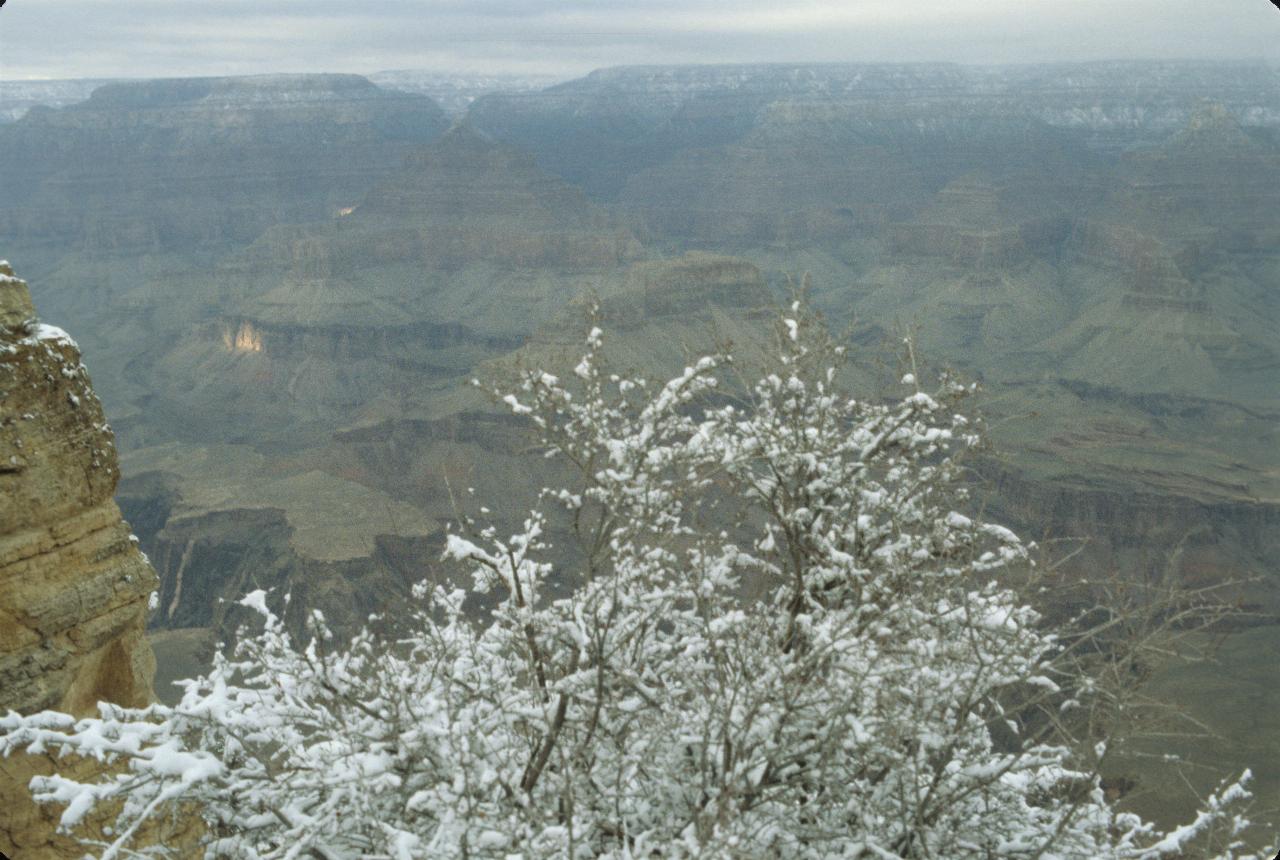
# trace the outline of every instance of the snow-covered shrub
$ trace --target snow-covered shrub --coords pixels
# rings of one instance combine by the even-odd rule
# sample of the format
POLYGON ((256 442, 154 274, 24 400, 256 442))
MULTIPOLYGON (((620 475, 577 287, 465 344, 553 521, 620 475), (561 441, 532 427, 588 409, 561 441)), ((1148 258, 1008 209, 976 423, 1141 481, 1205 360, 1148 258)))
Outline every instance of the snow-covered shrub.
POLYGON ((55 775, 32 783, 37 798, 66 805, 62 823, 71 828, 97 803, 124 802, 114 832, 99 847, 102 857, 131 856, 134 828, 180 803, 199 810, 207 825, 206 857, 287 858, 1066 858, 1240 857, 1242 785, 1226 786, 1187 827, 1166 834, 1109 804, 1096 773, 1105 740, 1072 741, 1073 713, 1088 710, 1093 683, 1010 584, 1012 570, 1030 565, 1028 549, 1011 531, 960 512, 957 455, 978 440, 969 423, 952 409, 967 390, 949 378, 888 405, 852 399, 837 386, 840 354, 798 305, 779 324, 777 367, 750 386, 720 391, 728 357, 705 357, 662 386, 608 373, 597 329, 570 379, 534 371, 502 399, 535 426, 547 453, 576 467, 577 483, 549 489, 515 536, 465 519, 445 553, 470 573, 472 588, 421 587, 411 635, 392 643, 365 634, 339 647, 316 617, 310 643, 294 643, 259 591, 244 599, 264 620, 208 677, 188 683, 181 705, 130 710, 103 705, 100 718, 77 721, 54 713, 0 718, 0 751, 53 749, 127 763, 122 772, 85 785, 55 775), (487 593, 496 607, 486 619, 468 617, 468 592, 487 593), (577 541, 572 553, 549 546, 552 520, 577 541))

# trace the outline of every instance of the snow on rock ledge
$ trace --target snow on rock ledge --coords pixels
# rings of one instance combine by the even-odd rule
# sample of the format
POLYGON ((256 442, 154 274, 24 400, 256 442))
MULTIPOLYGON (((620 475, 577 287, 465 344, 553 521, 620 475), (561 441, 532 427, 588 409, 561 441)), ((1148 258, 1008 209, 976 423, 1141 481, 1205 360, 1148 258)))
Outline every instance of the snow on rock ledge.
POLYGON ((16 326, 34 317, 35 313, 25 282, 16 277, 8 261, 0 259, 0 326, 9 327, 16 326))

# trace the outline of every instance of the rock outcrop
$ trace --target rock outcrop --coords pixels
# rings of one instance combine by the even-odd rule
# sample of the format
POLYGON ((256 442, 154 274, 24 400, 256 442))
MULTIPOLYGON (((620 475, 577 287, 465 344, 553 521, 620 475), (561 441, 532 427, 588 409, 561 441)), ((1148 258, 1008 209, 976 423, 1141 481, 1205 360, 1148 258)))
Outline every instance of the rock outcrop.
MULTIPOLYGON (((119 476, 113 439, 75 343, 59 329, 37 323, 25 282, 16 278, 7 263, 0 263, 0 714, 12 709, 25 714, 51 708, 78 715, 94 713, 99 700, 140 707, 151 701, 154 658, 145 636, 149 597, 158 582, 112 498, 119 476)), ((55 834, 56 812, 34 806, 25 788, 32 775, 51 771, 52 760, 41 755, 0 759, 0 850, 16 858, 78 857, 83 852, 69 838, 55 834)), ((85 776, 94 763, 59 761, 59 771, 85 776)))

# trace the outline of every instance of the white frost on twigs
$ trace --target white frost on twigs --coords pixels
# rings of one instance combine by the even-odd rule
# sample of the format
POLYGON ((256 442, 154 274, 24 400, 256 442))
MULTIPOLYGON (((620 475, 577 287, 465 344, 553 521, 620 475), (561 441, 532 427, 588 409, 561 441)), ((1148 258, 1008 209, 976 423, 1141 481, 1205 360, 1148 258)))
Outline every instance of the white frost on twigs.
POLYGON ((1189 853, 1235 860, 1251 856, 1241 845, 1243 781, 1224 788, 1187 826, 1166 833, 1110 805, 1087 758, 1107 753, 1028 730, 1016 718, 1019 701, 1064 721, 1089 706, 1092 683, 1054 658, 1064 650, 1038 614, 993 575, 1028 563, 1028 548, 1009 530, 952 509, 961 472, 955 458, 978 439, 952 432, 966 423, 951 410, 966 390, 952 383, 883 405, 833 391, 834 369, 814 365, 809 328, 788 316, 779 372, 761 379, 732 407, 709 398, 726 357, 702 358, 662 386, 601 372, 598 329, 590 333, 588 354, 566 381, 538 371, 502 400, 535 427, 548 453, 579 467, 578 480, 541 491, 543 506, 504 538, 493 525, 448 535, 441 559, 469 575, 470 589, 419 582, 410 634, 390 644, 365 631, 340 648, 330 638, 297 645, 260 590, 239 601, 261 620, 203 679, 187 682, 180 705, 129 709, 106 706, 95 720, 48 713, 0 717, 0 752, 71 752, 123 765, 87 782, 51 775, 32 784, 38 800, 62 805, 67 828, 101 806, 117 817, 104 857, 127 856, 135 829, 176 809, 199 810, 209 834, 205 857, 436 860, 523 858, 527 860, 946 858, 981 860, 1041 857, 1155 860, 1189 853), (574 551, 552 545, 550 534, 575 536, 574 551), (489 612, 478 622, 468 604, 479 596, 489 612))

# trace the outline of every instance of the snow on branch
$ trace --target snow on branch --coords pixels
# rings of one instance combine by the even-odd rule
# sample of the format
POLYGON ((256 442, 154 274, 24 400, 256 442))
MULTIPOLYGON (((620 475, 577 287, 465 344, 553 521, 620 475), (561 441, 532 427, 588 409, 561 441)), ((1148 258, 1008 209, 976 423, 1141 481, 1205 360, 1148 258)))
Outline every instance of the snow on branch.
POLYGON ((1214 795, 1192 822, 1167 834, 1111 805, 1101 788, 1093 742, 1077 743, 1068 715, 1087 710, 1097 684, 1082 676, 1057 635, 1005 578, 1031 565, 1029 548, 1011 531, 963 510, 959 458, 979 437, 956 409, 969 389, 946 377, 930 392, 915 369, 908 397, 887 404, 853 397, 839 387, 841 356, 802 305, 780 319, 777 362, 730 404, 712 398, 728 356, 702 358, 662 385, 608 371, 598 328, 571 374, 531 371, 497 400, 530 422, 546 451, 574 467, 575 482, 550 488, 513 536, 482 525, 449 536, 443 553, 494 606, 485 619, 466 614, 467 591, 420 586, 410 635, 391 643, 365 633, 338 647, 317 619, 313 641, 295 644, 258 591, 243 600, 262 620, 206 677, 188 682, 180 704, 131 710, 104 706, 99 718, 80 720, 49 713, 0 717, 0 754, 49 751, 94 757, 120 766, 91 782, 53 775, 32 783, 38 800, 65 806, 61 824, 71 830, 95 807, 120 802, 116 825, 99 856, 125 856, 141 823, 179 808, 200 810, 208 858, 730 858, 1099 858, 1246 857, 1243 780, 1214 795), (553 546, 549 534, 570 534, 574 548, 553 546))

